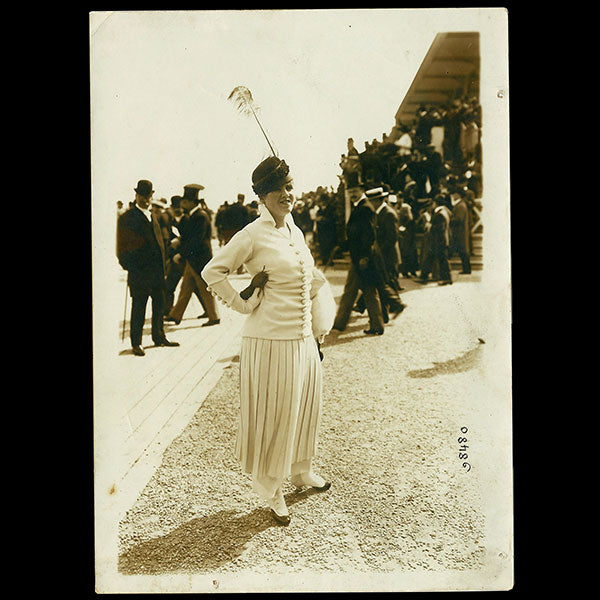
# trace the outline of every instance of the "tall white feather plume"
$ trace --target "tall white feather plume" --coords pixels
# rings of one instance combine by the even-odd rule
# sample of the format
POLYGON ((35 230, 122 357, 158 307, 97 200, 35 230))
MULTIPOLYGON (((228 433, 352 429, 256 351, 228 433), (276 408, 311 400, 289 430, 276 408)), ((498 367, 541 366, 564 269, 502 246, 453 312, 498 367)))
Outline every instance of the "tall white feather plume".
POLYGON ((249 89, 244 86, 237 86, 232 91, 227 99, 233 102, 240 113, 246 116, 253 116, 258 124, 274 156, 276 155, 275 151, 259 120, 257 115, 259 108, 256 104, 249 89))

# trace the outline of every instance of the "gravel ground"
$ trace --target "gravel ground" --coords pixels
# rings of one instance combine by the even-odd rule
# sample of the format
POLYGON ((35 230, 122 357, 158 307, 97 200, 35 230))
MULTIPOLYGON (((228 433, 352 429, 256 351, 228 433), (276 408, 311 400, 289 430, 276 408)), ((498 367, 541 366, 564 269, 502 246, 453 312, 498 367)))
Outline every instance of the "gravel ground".
MULTIPOLYGON (((293 519, 288 527, 277 526, 266 508, 252 493, 249 478, 241 473, 233 454, 237 422, 239 362, 233 361, 182 434, 166 449, 162 463, 120 524, 119 571, 123 574, 186 574, 240 572, 268 573, 333 572, 363 572, 471 570, 481 568, 485 553, 485 524, 476 471, 466 474, 457 457, 459 429, 466 423, 477 380, 482 377, 481 358, 485 348, 472 315, 480 312, 466 309, 476 296, 476 274, 447 287, 421 286, 408 282, 403 297, 408 307, 380 337, 364 336, 367 316, 353 315, 346 332, 329 335, 324 349, 324 406, 316 470, 333 483, 328 493, 295 492, 290 483, 283 489, 293 519)), ((326 273, 338 296, 346 274, 341 270, 326 273)))

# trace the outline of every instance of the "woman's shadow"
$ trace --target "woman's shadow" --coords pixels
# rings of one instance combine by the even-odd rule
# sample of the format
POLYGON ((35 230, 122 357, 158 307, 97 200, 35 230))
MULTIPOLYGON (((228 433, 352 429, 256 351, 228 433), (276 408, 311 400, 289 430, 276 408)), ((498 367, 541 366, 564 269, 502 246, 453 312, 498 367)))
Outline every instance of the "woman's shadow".
MULTIPOLYGON (((211 515, 195 518, 180 526, 164 536, 141 542, 119 555, 118 562, 118 571, 125 575, 143 574, 148 575, 182 572, 208 572, 216 569, 240 556, 251 538, 267 529, 280 526, 273 519, 268 508, 258 508, 249 513, 240 515, 236 510, 223 510, 211 515)), ((294 491, 285 495, 286 504, 290 506, 318 492, 310 489, 298 492, 294 491)))

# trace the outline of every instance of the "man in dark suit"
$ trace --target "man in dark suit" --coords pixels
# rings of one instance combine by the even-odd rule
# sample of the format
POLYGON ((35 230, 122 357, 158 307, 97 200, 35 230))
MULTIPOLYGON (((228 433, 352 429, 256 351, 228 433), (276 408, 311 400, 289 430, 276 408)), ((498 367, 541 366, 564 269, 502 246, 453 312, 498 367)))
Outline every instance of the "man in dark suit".
POLYGON ((431 244, 423 263, 420 276, 419 283, 426 283, 436 261, 438 265, 440 280, 437 285, 447 285, 452 284, 451 272, 448 257, 448 253, 450 238, 450 234, 451 204, 449 196, 440 194, 435 197, 434 201, 435 207, 432 212, 430 235, 431 244))
MULTIPOLYGON (((411 179, 415 181, 416 185, 414 192, 417 200, 426 197, 428 194, 427 188, 428 172, 428 159, 423 149, 419 149, 415 148, 412 153, 410 161, 407 164, 407 170, 411 177, 411 179)), ((413 209, 416 207, 413 203, 413 209)))
MULTIPOLYGON (((403 289, 400 285, 399 278, 401 259, 399 244, 398 215, 395 211, 387 202, 390 193, 380 188, 375 188, 366 193, 375 212, 374 225, 375 225, 376 241, 374 251, 381 255, 376 258, 384 263, 378 267, 381 275, 378 290, 382 307, 384 324, 388 322, 388 312, 392 312, 396 317, 405 307, 398 293, 403 289)), ((360 297, 356 309, 360 312, 364 312, 364 297, 360 297)))
MULTIPOLYGON (((179 282, 183 276, 185 265, 185 261, 181 260, 178 264, 173 259, 179 252, 179 246, 180 242, 179 225, 184 215, 181 206, 181 196, 171 196, 171 206, 166 209, 161 216, 162 220, 161 225, 166 246, 167 265, 165 282, 166 290, 165 316, 168 315, 173 306, 175 291, 179 282)), ((195 285, 193 291, 204 310, 203 300, 198 289, 195 285)), ((207 318, 206 312, 205 312, 197 318, 207 318)))
POLYGON ((376 239, 375 230, 375 214, 371 203, 365 193, 357 202, 351 214, 347 224, 347 237, 351 263, 343 293, 338 308, 334 323, 333 328, 343 332, 349 320, 354 303, 360 290, 363 295, 369 317, 369 329, 363 331, 369 335, 381 335, 384 331, 384 326, 381 303, 376 289, 381 282, 381 275, 373 248, 376 239))
POLYGON ((439 190, 439 188, 443 173, 443 160, 441 155, 432 144, 425 147, 423 155, 425 159, 423 166, 425 172, 430 182, 431 189, 435 190, 439 190))
POLYGON ((132 301, 130 325, 130 336, 132 348, 135 355, 143 357, 145 353, 141 346, 144 321, 148 298, 152 297, 152 338, 156 346, 179 346, 179 343, 168 341, 165 336, 163 322, 165 295, 164 284, 166 256, 164 242, 158 220, 149 210, 153 192, 152 183, 147 180, 140 180, 135 190, 135 200, 131 208, 120 216, 117 225, 117 256, 120 264, 128 273, 128 284, 132 301))
POLYGON ((226 218, 226 226, 222 231, 222 236, 223 244, 227 244, 233 236, 250 222, 248 210, 247 206, 244 205, 245 198, 245 194, 237 194, 237 201, 227 207, 226 218))
POLYGON ((162 229, 166 244, 167 267, 166 274, 166 293, 165 316, 167 315, 174 303, 174 294, 181 277, 183 276, 184 266, 184 262, 175 263, 173 259, 176 254, 178 254, 180 241, 178 232, 179 224, 183 216, 183 210, 180 205, 181 200, 181 196, 171 196, 171 206, 164 213, 162 217, 162 229))
POLYGON ((398 214, 386 203, 390 193, 380 188, 376 188, 367 192, 371 197, 371 201, 375 214, 376 246, 379 250, 383 264, 380 270, 382 275, 378 290, 383 307, 384 315, 389 311, 397 316, 405 307, 398 294, 402 289, 399 282, 399 274, 401 259, 399 245, 398 214))
POLYGON ((211 222, 207 214, 201 209, 198 194, 203 187, 197 184, 190 184, 185 186, 181 202, 185 215, 179 224, 180 238, 179 253, 172 259, 177 262, 185 260, 185 266, 178 299, 165 320, 179 324, 187 307, 195 286, 199 291, 209 320, 201 326, 210 326, 220 324, 220 319, 214 299, 200 275, 202 270, 212 257, 211 239, 212 235, 211 222))
MULTIPOLYGON (((456 252, 460 257, 462 265, 462 269, 461 274, 471 274, 470 251, 470 221, 469 206, 465 197, 458 192, 451 195, 452 207, 452 216, 450 223, 452 238, 452 243, 450 253, 450 257, 456 252)), ((472 197, 474 193, 470 190, 463 191, 463 193, 472 197)))
POLYGON ((420 149, 424 148, 431 143, 431 130, 436 122, 432 115, 432 109, 425 106, 421 105, 416 113, 416 121, 417 123, 415 131, 415 146, 420 149))
POLYGON ((389 195, 388 191, 383 193, 372 201, 376 216, 376 230, 378 243, 382 254, 390 285, 399 292, 400 287, 398 281, 401 261, 401 257, 399 245, 399 229, 398 216, 395 210, 389 206, 386 199, 389 195))
MULTIPOLYGON (((248 207, 244 205, 245 195, 241 193, 237 195, 237 200, 238 201, 228 206, 225 218, 226 228, 222 229, 222 245, 227 244, 233 236, 250 222, 250 217, 248 207)), ((244 274, 244 268, 241 264, 237 271, 238 274, 244 274)))
POLYGON ((398 210, 399 220, 399 224, 401 260, 402 260, 401 267, 403 277, 408 278, 411 274, 416 277, 416 272, 418 268, 418 253, 416 245, 416 222, 412 213, 412 209, 410 205, 402 202, 398 210))

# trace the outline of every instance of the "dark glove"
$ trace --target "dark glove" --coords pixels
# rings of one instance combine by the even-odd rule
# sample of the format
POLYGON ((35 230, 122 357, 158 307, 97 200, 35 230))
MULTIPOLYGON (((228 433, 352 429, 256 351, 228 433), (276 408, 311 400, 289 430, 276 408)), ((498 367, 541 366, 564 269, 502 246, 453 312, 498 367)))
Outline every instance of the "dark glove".
POLYGON ((263 288, 268 280, 268 276, 263 267, 263 270, 257 273, 252 279, 250 285, 254 288, 263 288))
POLYGON ((321 345, 319 341, 317 339, 317 345, 319 356, 322 363, 324 356, 321 350, 321 345))
POLYGON ((263 267, 263 270, 257 273, 252 279, 248 287, 240 292, 240 296, 243 300, 247 300, 251 297, 257 287, 262 289, 268 280, 268 276, 263 267))

